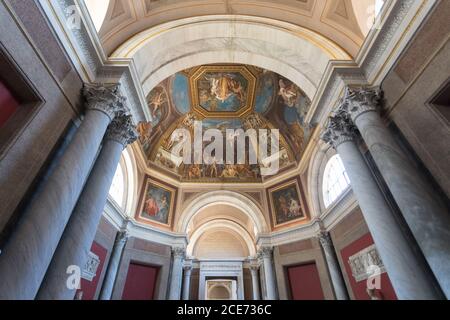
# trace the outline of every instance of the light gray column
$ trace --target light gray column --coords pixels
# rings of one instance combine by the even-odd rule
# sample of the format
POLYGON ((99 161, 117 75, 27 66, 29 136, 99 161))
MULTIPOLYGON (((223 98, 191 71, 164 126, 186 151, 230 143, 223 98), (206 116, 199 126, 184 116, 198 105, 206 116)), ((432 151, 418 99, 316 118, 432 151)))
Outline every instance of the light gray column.
POLYGON ((115 283, 116 281, 124 249, 128 239, 128 233, 126 230, 118 231, 116 238, 108 265, 103 282, 100 294, 99 296, 99 300, 111 300, 115 283))
POLYGON ((253 300, 260 300, 259 280, 259 266, 255 264, 252 264, 250 267, 251 274, 252 280, 252 286, 253 296, 253 300))
POLYGON ((190 262, 189 264, 185 264, 183 267, 184 273, 183 290, 182 299, 185 300, 189 300, 190 298, 190 284, 192 268, 192 264, 190 262))
POLYGON ((180 300, 181 293, 183 264, 183 260, 185 256, 185 248, 176 247, 172 249, 173 259, 172 270, 171 281, 170 285, 169 298, 171 300, 180 300))
POLYGON ((384 124, 378 112, 380 108, 381 93, 379 89, 357 89, 347 88, 344 102, 341 108, 349 113, 353 121, 359 130, 376 164, 415 238, 447 298, 450 298, 450 214, 447 207, 432 188, 424 179, 413 165, 393 138, 391 134, 384 124))
POLYGON ((266 288, 267 300, 277 300, 277 293, 275 276, 273 264, 273 247, 261 247, 258 253, 261 258, 262 258, 264 267, 264 272, 266 288))
POLYGON ((318 236, 319 241, 323 250, 325 257, 331 280, 334 290, 335 296, 337 300, 348 300, 348 294, 342 274, 337 258, 331 238, 328 232, 325 231, 321 231, 318 236))
POLYGON ((347 116, 341 112, 330 119, 327 129, 322 136, 323 140, 333 145, 340 156, 350 180, 352 188, 381 258, 385 266, 392 284, 399 299, 435 299, 440 297, 425 271, 421 266, 421 262, 415 256, 401 229, 391 211, 354 140, 356 136, 356 130, 347 116))
POLYGON ((123 109, 124 99, 119 93, 118 85, 108 87, 90 86, 84 88, 84 94, 87 101, 86 114, 72 141, 61 158, 58 165, 53 172, 47 179, 24 212, 16 228, 6 244, 0 257, 0 299, 33 299, 36 295, 59 241, 77 201, 96 156, 107 127, 119 109, 123 109))
POLYGON ((66 272, 69 266, 78 266, 82 268, 86 262, 107 200, 108 195, 123 149, 129 144, 136 140, 137 134, 130 115, 123 114, 115 117, 109 127, 105 136, 103 146, 67 225, 59 243, 38 293, 37 299, 54 300, 73 300, 76 289, 68 287, 66 283, 69 276, 66 272))

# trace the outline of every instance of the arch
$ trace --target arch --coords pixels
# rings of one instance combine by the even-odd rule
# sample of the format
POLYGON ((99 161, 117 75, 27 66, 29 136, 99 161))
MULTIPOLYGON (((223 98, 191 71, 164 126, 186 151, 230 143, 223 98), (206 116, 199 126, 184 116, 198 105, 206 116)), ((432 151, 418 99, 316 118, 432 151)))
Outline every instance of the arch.
POLYGON ((244 16, 228 15, 224 16, 209 16, 190 18, 169 22, 144 31, 134 36, 120 46, 112 55, 111 59, 133 59, 137 67, 145 95, 149 93, 157 84, 173 74, 194 66, 215 63, 236 63, 253 65, 273 71, 294 82, 312 99, 319 84, 326 66, 330 60, 348 60, 352 58, 335 43, 312 31, 289 23, 263 18, 244 16))
POLYGON ((192 256, 195 248, 202 235, 211 230, 222 229, 227 229, 231 231, 236 235, 238 235, 246 246, 250 256, 256 256, 256 249, 254 241, 246 229, 234 222, 228 220, 222 219, 217 219, 206 223, 201 226, 196 230, 194 232, 189 240, 189 243, 186 249, 186 253, 190 256, 192 256))
POLYGON ((201 210, 212 205, 223 204, 234 207, 240 210, 248 216, 254 224, 258 233, 268 232, 268 225, 260 208, 251 200, 242 194, 233 191, 219 190, 205 193, 193 199, 181 213, 176 227, 176 231, 182 233, 187 233, 189 224, 195 215, 201 210))
POLYGON ((199 19, 205 16, 221 16, 230 14, 256 17, 289 22, 323 35, 343 48, 354 57, 357 53, 364 39, 353 13, 355 4, 350 0, 304 0, 300 1, 288 0, 279 1, 259 0, 235 0, 231 1, 221 0, 206 4, 201 0, 180 1, 114 0, 110 2, 107 18, 99 33, 103 45, 108 56, 125 41, 143 30, 174 21, 188 18, 199 19))

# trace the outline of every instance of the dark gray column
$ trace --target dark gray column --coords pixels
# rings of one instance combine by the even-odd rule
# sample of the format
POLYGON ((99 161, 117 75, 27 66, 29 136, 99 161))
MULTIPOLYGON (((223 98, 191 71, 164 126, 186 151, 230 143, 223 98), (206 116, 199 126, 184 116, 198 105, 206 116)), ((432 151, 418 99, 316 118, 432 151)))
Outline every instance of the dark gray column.
POLYGON ((264 268, 264 273, 266 288, 267 300, 277 300, 277 291, 276 286, 275 273, 273 265, 273 247, 260 247, 258 254, 262 259, 264 268))
POLYGON ((123 114, 115 117, 109 127, 105 136, 103 146, 70 219, 65 229, 37 296, 38 299, 55 300, 72 300, 76 290, 68 287, 66 283, 68 275, 66 271, 69 266, 78 266, 82 268, 86 262, 106 203, 110 187, 124 148, 130 143, 134 142, 137 137, 135 126, 132 122, 130 115, 123 114))
POLYGON ((450 214, 447 207, 420 174, 398 145, 382 121, 378 112, 380 108, 381 93, 379 89, 357 89, 347 88, 345 97, 341 108, 348 112, 361 134, 376 164, 415 238, 447 298, 450 298, 450 214))
POLYGON ((259 265, 255 264, 251 264, 253 265, 250 265, 250 270, 251 272, 252 282, 253 300, 260 300, 259 280, 259 265))
POLYGON ((44 183, 41 189, 24 212, 17 226, 3 250, 0 260, 0 299, 34 299, 37 293, 65 227, 75 206, 91 168, 108 125, 114 117, 116 112, 124 108, 124 98, 120 95, 118 85, 108 87, 96 86, 85 86, 84 91, 87 111, 85 117, 73 139, 53 172, 44 183))
POLYGON ((192 267, 192 262, 188 263, 187 263, 183 266, 184 274, 183 287, 182 300, 189 300, 190 296, 190 286, 192 267))
POLYGON ((185 255, 185 248, 175 247, 172 250, 173 257, 172 270, 170 286, 169 297, 170 300, 180 300, 181 292, 182 280, 183 266, 183 262, 185 255))
POLYGON ((440 297, 425 271, 420 260, 414 254, 409 244, 391 211, 354 140, 356 136, 356 129, 347 115, 341 112, 330 118, 327 129, 322 136, 323 140, 333 145, 340 156, 350 180, 353 191, 358 202, 381 258, 385 266, 392 284, 399 299, 436 299, 440 297))
POLYGON ((331 238, 328 232, 324 231, 321 231, 318 236, 318 238, 324 253, 331 280, 334 290, 335 295, 337 300, 348 300, 348 294, 342 274, 337 258, 331 238))
POLYGON ((126 245, 128 238, 128 234, 126 230, 118 231, 116 238, 111 255, 102 286, 99 298, 99 300, 111 300, 115 283, 116 281, 124 249, 126 245))

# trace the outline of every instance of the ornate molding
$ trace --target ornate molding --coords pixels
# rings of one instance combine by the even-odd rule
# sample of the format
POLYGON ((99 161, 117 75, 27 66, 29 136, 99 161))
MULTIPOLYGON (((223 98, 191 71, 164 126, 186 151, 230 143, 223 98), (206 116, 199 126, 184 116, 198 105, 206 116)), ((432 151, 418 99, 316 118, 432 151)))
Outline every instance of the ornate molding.
POLYGON ((82 270, 82 278, 88 280, 88 281, 92 281, 96 275, 98 267, 100 263, 100 259, 97 255, 90 251, 88 255, 88 259, 84 266, 82 270))
POLYGON ((121 95, 120 90, 120 85, 118 84, 109 85, 97 84, 84 84, 83 90, 83 94, 85 98, 86 102, 86 110, 96 110, 100 111, 104 113, 112 120, 118 113, 122 113, 126 112, 125 102, 126 98, 121 95))
POLYGON ((338 109, 340 111, 348 113, 351 118, 353 122, 361 115, 367 112, 378 112, 381 107, 382 95, 383 97, 382 90, 378 87, 370 88, 366 88, 362 87, 358 88, 348 87, 347 85, 344 96, 338 109))
POLYGON ((137 140, 138 135, 134 124, 132 120, 132 116, 129 114, 120 114, 116 116, 109 126, 106 135, 106 139, 116 141, 123 145, 124 149, 128 144, 130 144, 137 140))
POLYGON ((321 136, 321 139, 335 148, 335 149, 341 144, 348 141, 354 141, 358 135, 358 131, 346 111, 339 108, 329 119, 325 129, 321 136))
POLYGON ((380 257, 376 248, 375 244, 368 247, 349 257, 348 262, 351 268, 353 276, 357 282, 364 280, 372 276, 386 272, 384 265, 380 257))

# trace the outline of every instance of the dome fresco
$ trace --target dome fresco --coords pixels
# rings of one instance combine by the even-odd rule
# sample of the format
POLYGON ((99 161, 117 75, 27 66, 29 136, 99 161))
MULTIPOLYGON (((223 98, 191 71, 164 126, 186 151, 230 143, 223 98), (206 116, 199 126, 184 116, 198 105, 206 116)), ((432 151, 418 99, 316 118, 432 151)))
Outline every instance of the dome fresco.
MULTIPOLYGON (((311 128, 303 121, 311 103, 309 99, 299 87, 283 77, 273 72, 248 65, 206 65, 185 70, 174 75, 163 81, 150 92, 147 98, 148 107, 152 118, 149 122, 139 123, 138 128, 142 149, 150 166, 154 166, 182 181, 189 182, 260 182, 267 177, 261 175, 261 158, 257 164, 247 162, 233 165, 214 160, 207 164, 185 164, 170 156, 175 143, 170 139, 175 129, 182 128, 194 133, 194 121, 202 121, 203 132, 209 129, 216 129, 223 133, 224 140, 223 145, 225 150, 227 129, 268 129, 278 129, 280 133, 279 153, 277 155, 281 171, 291 168, 299 161, 310 136, 311 128)), ((249 154, 250 141, 246 141, 245 154, 249 154)))

